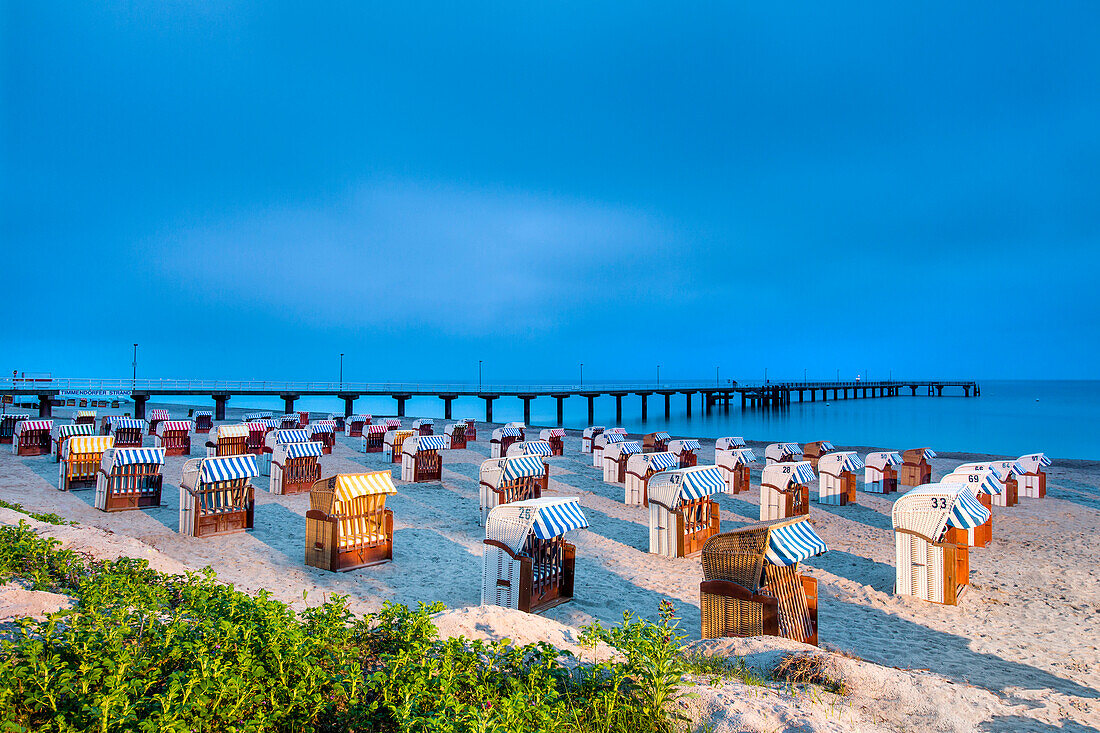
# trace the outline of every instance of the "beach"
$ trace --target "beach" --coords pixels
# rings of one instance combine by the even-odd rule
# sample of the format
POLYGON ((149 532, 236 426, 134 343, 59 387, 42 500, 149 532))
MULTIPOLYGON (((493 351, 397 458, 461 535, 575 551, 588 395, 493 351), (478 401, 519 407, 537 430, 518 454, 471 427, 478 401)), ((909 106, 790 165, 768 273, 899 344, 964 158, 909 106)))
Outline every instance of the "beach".
MULTIPOLYGON (((970 552, 970 587, 958 606, 944 606, 894 595, 894 547, 890 511, 896 495, 858 494, 856 506, 827 506, 811 501, 810 521, 830 550, 802 566, 819 580, 819 641, 867 690, 880 689, 864 707, 896 706, 878 713, 885 728, 924 730, 1089 730, 1100 724, 1100 587, 1096 580, 1100 549, 1094 538, 1100 523, 1100 461, 1059 459, 1048 470, 1048 496, 993 510, 993 543, 970 552), (922 707, 917 692, 936 703, 922 707)), ((443 452, 443 482, 412 484, 398 482, 399 469, 382 455, 357 452, 358 441, 339 434, 333 455, 321 458, 322 474, 393 469, 397 492, 386 504, 394 513, 394 562, 346 573, 330 573, 303 565, 307 495, 270 495, 265 475, 255 479, 255 527, 251 532, 202 540, 178 534, 179 480, 185 457, 167 457, 162 508, 107 514, 93 508, 94 490, 57 491, 57 464, 49 457, 21 458, 0 451, 0 498, 35 512, 53 512, 80 524, 73 526, 34 525, 73 548, 101 557, 142 556, 167 573, 213 569, 222 581, 249 592, 265 591, 296 608, 317 604, 333 594, 348 595, 356 613, 376 611, 386 600, 407 604, 440 601, 453 610, 479 606, 484 528, 478 524, 478 469, 489 454, 490 423, 478 423, 478 440, 464 449, 443 452)), ((564 456, 550 459, 549 497, 578 496, 591 527, 570 534, 577 556, 575 599, 545 612, 545 620, 497 610, 454 611, 442 628, 512 639, 528 617, 533 630, 551 626, 558 642, 584 624, 621 622, 624 611, 655 619, 660 601, 670 599, 690 640, 699 638, 699 558, 670 559, 648 553, 648 511, 623 504, 623 486, 606 483, 580 448, 579 432, 568 431, 564 456)), ((760 461, 753 471, 751 491, 717 497, 724 531, 758 520, 760 461)), ((807 730, 849 730, 872 724, 856 695, 847 703, 825 703, 821 716, 807 718, 807 730)), ((720 730, 759 729, 748 718, 732 720, 717 701, 737 692, 711 688, 688 706, 720 730)), ((722 644, 739 656, 764 655, 797 643, 771 639, 700 642, 701 648, 722 644)), ((979 454, 941 453, 933 460, 933 481, 960 463, 988 457, 979 454)), ((764 698, 759 726, 791 724, 792 711, 764 698)), ((713 463, 713 441, 702 441, 699 465, 713 463)), ((0 523, 16 523, 26 516, 0 508, 0 523)), ((205 436, 193 436, 192 458, 201 455, 205 436)), ((837 444, 838 449, 860 451, 900 447, 851 447, 837 444)), ((764 443, 748 443, 762 457, 764 443)), ((438 435, 447 421, 435 420, 438 435)), ((230 409, 229 423, 241 417, 230 409)))

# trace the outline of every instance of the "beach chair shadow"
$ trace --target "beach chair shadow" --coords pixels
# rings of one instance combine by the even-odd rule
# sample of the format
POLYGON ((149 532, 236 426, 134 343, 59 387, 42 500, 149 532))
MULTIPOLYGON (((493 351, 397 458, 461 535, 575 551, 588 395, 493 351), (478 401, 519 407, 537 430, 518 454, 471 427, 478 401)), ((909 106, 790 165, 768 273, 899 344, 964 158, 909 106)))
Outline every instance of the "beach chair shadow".
POLYGON ((893 528, 891 517, 868 507, 858 504, 850 504, 843 506, 823 504, 815 500, 811 500, 811 512, 826 512, 842 518, 874 528, 892 532, 893 528))
POLYGON ((638 521, 632 521, 616 518, 586 506, 584 512, 592 528, 604 537, 637 549, 643 552, 648 552, 649 544, 648 510, 638 507, 638 521))

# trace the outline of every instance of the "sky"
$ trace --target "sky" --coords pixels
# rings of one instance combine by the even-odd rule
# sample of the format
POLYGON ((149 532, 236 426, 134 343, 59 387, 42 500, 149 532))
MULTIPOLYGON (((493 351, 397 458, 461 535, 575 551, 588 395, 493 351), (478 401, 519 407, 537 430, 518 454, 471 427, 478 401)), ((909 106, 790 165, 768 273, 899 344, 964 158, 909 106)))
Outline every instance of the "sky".
POLYGON ((7 296, 0 324, 0 370, 96 377, 130 376, 133 343, 139 343, 138 377, 336 380, 343 352, 345 381, 476 381, 479 359, 485 381, 575 381, 583 362, 585 382, 650 379, 660 364, 662 380, 771 377, 1095 378, 1100 350, 1100 6, 1094 2, 1024 3, 532 3, 0 2, 0 225, 7 296))

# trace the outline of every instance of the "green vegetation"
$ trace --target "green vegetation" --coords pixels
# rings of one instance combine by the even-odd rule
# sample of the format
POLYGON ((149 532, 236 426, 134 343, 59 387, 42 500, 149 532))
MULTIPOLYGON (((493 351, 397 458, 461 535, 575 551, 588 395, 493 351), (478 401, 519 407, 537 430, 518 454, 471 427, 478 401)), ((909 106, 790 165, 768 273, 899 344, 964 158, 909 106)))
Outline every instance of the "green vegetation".
POLYGON ((20 513, 25 514, 39 521, 57 525, 68 525, 75 524, 56 514, 52 513, 35 513, 27 510, 21 505, 15 502, 15 504, 0 500, 0 507, 10 509, 20 513))

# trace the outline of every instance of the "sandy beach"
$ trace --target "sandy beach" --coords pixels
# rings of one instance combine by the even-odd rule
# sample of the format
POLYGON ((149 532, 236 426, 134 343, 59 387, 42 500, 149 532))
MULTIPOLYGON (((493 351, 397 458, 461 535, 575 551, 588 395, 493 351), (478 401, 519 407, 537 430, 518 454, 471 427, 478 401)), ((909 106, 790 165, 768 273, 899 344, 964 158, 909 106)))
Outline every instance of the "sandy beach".
MULTIPOLYGON (((1048 497, 994 510, 994 540, 988 548, 970 550, 971 587, 958 606, 941 606, 894 595, 893 536, 889 511, 895 495, 858 494, 858 506, 811 506, 811 521, 831 551, 804 564, 820 581, 820 640, 847 677, 860 680, 859 691, 844 700, 811 704, 781 693, 704 685, 700 698, 687 703, 694 717, 720 730, 1045 730, 1090 731, 1100 724, 1100 591, 1096 573, 1100 550, 1093 537, 1100 526, 1100 461, 1057 461, 1048 471, 1048 497), (730 709, 754 699, 735 715, 730 709)), ((267 476, 256 479, 255 530, 249 533, 198 540, 177 533, 181 457, 167 458, 162 508, 109 514, 93 509, 94 490, 57 491, 57 465, 50 457, 20 458, 0 451, 0 498, 38 512, 55 512, 80 524, 70 527, 33 524, 70 546, 100 556, 140 556, 169 573, 212 567, 223 581, 252 592, 264 589, 295 607, 319 603, 331 593, 348 594, 356 611, 371 612, 387 600, 410 604, 440 600, 453 610, 479 606, 483 528, 478 525, 478 468, 489 452, 490 424, 478 423, 478 440, 466 449, 445 452, 442 483, 406 484, 394 479, 399 492, 387 502, 395 517, 394 562, 340 575, 304 566, 304 527, 309 495, 279 496, 267 493, 267 476)), ((550 496, 578 496, 591 526, 570 536, 577 547, 576 598, 536 619, 500 611, 455 611, 441 627, 460 633, 514 638, 527 621, 534 639, 544 627, 560 647, 576 628, 594 620, 615 624, 626 610, 655 619, 660 600, 671 598, 691 639, 699 639, 699 558, 671 559, 648 554, 648 512, 623 503, 623 486, 607 484, 580 449, 579 433, 570 430, 564 457, 551 459, 550 496)), ((340 434, 333 455, 322 458, 322 475, 394 468, 381 454, 361 454, 340 434)), ((723 531, 757 520, 759 465, 752 473, 753 491, 735 496, 719 495, 723 531)), ((803 645, 774 639, 699 642, 751 660, 803 645)), ((962 462, 984 458, 975 454, 941 453, 934 461, 934 481, 962 462)), ((704 441, 699 464, 713 463, 713 441, 704 441)), ((26 516, 0 508, 0 523, 15 523, 26 516)), ((199 455, 204 437, 196 436, 192 455, 199 455)), ((763 443, 748 442, 762 456, 763 443)))

